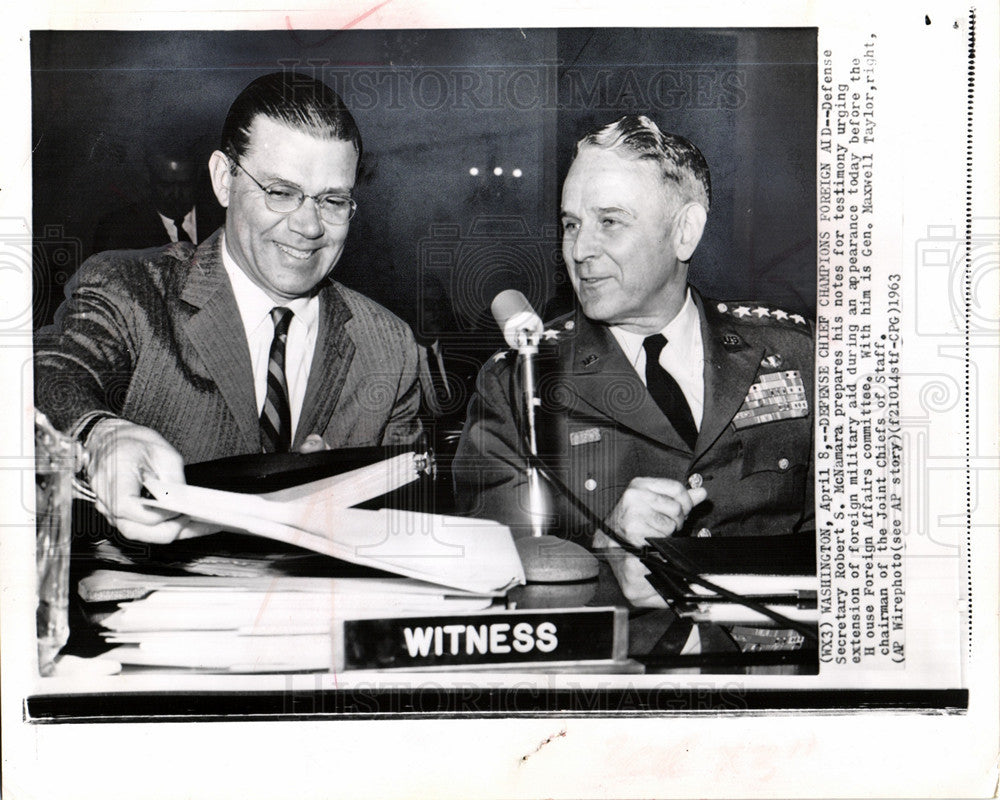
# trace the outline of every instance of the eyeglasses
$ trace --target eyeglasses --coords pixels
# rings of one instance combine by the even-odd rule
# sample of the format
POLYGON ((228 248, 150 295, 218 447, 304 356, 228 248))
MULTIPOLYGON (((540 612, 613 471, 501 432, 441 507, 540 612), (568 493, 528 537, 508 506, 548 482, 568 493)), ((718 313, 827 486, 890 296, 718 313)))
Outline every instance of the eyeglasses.
POLYGON ((291 213, 299 209, 307 198, 312 199, 316 204, 320 217, 327 223, 341 225, 348 223, 353 217, 358 207, 355 200, 347 196, 336 194, 307 195, 297 186, 282 182, 278 182, 265 186, 252 175, 237 161, 232 160, 234 164, 242 170, 263 192, 266 207, 273 212, 285 214, 291 213))

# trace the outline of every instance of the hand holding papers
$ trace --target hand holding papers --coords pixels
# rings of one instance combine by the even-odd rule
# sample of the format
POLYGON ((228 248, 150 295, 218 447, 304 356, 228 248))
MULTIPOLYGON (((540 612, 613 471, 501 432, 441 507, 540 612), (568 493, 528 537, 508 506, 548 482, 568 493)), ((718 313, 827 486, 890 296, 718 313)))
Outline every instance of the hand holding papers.
POLYGON ((508 528, 493 522, 397 510, 368 511, 348 507, 393 490, 416 478, 412 454, 404 454, 375 465, 301 486, 258 495, 247 495, 149 479, 146 485, 155 500, 145 502, 149 507, 179 513, 223 528, 263 536, 322 553, 351 563, 377 568, 412 578, 477 593, 501 592, 524 581, 524 574, 508 528))
MULTIPOLYGON (((331 577, 321 569, 314 578, 271 570, 223 570, 214 575, 164 575, 99 569, 79 582, 79 593, 109 650, 98 657, 130 668, 187 669, 248 673, 301 671, 486 669, 623 671, 635 669, 627 660, 627 621, 624 609, 567 607, 522 610, 505 597, 507 590, 526 579, 509 529, 493 522, 391 509, 365 510, 348 506, 382 497, 414 480, 422 468, 411 452, 341 474, 260 494, 240 493, 148 479, 149 507, 186 516, 204 524, 288 543, 355 564, 405 576, 331 577), (116 611, 96 604, 118 602, 116 611)), ((246 484, 236 479, 228 484, 242 489, 246 484)))
MULTIPOLYGON (((151 509, 183 515, 203 524, 284 542, 357 565, 391 572, 403 577, 343 578, 287 576, 275 573, 219 575, 153 575, 101 569, 80 581, 79 594, 86 603, 121 601, 117 610, 99 617, 102 639, 114 648, 101 657, 129 665, 247 672, 317 670, 402 666, 394 660, 417 631, 440 638, 437 632, 495 627, 498 652, 462 652, 460 660, 520 661, 528 657, 508 644, 506 656, 498 636, 524 632, 536 622, 506 608, 503 593, 526 580, 509 529, 493 522, 391 509, 365 510, 350 506, 380 497, 417 479, 421 467, 412 452, 309 483, 252 495, 148 478, 146 486, 154 499, 144 501, 151 509), (376 628, 358 628, 367 619, 376 628), (386 663, 384 651, 397 654, 386 663)), ((582 657, 569 630, 593 631, 594 615, 589 609, 559 623, 562 645, 540 655, 548 661, 582 657)), ((449 663, 459 656, 448 656, 436 645, 407 665, 449 663)), ((620 651, 606 648, 587 652, 590 659, 621 659, 620 651)), ((616 630, 625 622, 608 616, 601 629, 616 630)))

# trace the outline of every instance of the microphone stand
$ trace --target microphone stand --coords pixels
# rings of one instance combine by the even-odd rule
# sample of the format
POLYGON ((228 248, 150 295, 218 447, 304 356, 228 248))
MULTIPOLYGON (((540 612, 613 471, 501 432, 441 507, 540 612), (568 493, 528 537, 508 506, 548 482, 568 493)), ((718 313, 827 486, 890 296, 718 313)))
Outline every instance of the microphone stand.
POLYGON ((599 562, 591 552, 577 543, 545 533, 546 519, 551 511, 541 474, 536 465, 539 461, 536 421, 536 407, 540 404, 535 377, 535 357, 538 353, 538 342, 543 335, 525 328, 516 332, 516 348, 518 355, 518 369, 512 372, 512 379, 520 375, 520 402, 523 412, 522 434, 526 448, 525 471, 528 493, 528 508, 531 525, 531 536, 518 538, 515 542, 528 581, 554 583, 594 579, 599 573, 599 562))
POLYGON ((666 600, 683 604, 688 585, 699 585, 716 594, 714 601, 727 601, 744 606, 785 627, 795 630, 811 643, 818 643, 818 635, 814 626, 791 619, 754 598, 731 591, 706 579, 693 570, 672 562, 650 547, 637 547, 612 530, 581 501, 539 454, 536 427, 536 407, 540 405, 535 378, 535 357, 538 353, 538 343, 545 334, 526 328, 516 330, 515 345, 518 355, 518 368, 511 373, 512 384, 520 377, 519 404, 523 410, 521 432, 525 447, 525 473, 528 489, 528 505, 532 531, 530 536, 515 541, 528 582, 564 582, 597 577, 598 561, 590 551, 576 543, 544 533, 545 519, 548 506, 543 479, 573 504, 595 530, 601 530, 627 553, 638 558, 651 573, 651 583, 666 600))
POLYGON ((523 329, 517 332, 517 348, 521 382, 522 395, 521 399, 525 413, 525 435, 529 456, 526 467, 526 475, 528 483, 528 501, 533 537, 545 536, 545 516, 549 510, 538 469, 532 463, 532 457, 538 458, 536 423, 536 408, 538 401, 535 380, 535 366, 534 359, 538 352, 537 335, 523 329))

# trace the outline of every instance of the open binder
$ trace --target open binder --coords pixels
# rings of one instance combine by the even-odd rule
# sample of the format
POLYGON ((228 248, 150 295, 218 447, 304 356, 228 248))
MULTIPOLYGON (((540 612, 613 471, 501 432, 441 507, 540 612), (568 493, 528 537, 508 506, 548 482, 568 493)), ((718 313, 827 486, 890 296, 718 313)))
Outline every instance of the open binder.
MULTIPOLYGON (((188 470, 203 481, 243 488, 281 487, 253 494, 147 479, 146 488, 152 496, 146 506, 183 514, 225 530, 251 534, 303 548, 351 563, 478 594, 502 592, 524 582, 524 575, 509 529, 495 522, 401 509, 362 509, 354 506, 392 493, 412 483, 429 469, 428 456, 405 450, 386 459, 316 478, 344 463, 325 454, 268 456, 222 460, 188 470), (303 476, 315 479, 296 486, 303 476)), ((347 454, 348 461, 357 457, 357 451, 347 454)))
MULTIPOLYGON (((295 457, 236 459, 188 470, 193 479, 229 487, 266 489, 253 493, 149 480, 147 505, 180 513, 259 540, 282 542, 382 572, 379 576, 355 578, 275 575, 164 575, 118 570, 96 570, 81 580, 77 591, 86 603, 119 604, 94 617, 107 650, 98 657, 136 668, 176 668, 239 673, 382 669, 635 670, 627 661, 627 619, 624 610, 611 608, 522 609, 507 601, 506 591, 525 579, 509 529, 496 523, 395 508, 362 509, 356 503, 374 504, 421 479, 429 468, 425 457, 404 450, 337 472, 337 460, 327 455, 300 465, 295 457), (313 480, 296 486, 303 475, 313 480)), ((197 540, 208 546, 209 535, 197 540)))

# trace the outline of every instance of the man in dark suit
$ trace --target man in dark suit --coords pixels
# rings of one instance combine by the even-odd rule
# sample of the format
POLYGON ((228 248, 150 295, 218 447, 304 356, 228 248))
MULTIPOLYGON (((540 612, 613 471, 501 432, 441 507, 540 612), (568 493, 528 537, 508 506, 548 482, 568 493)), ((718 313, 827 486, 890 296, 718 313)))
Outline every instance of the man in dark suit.
POLYGON ((183 241, 199 244, 223 223, 223 214, 208 185, 192 146, 184 141, 182 135, 172 130, 157 130, 144 147, 144 163, 149 184, 149 197, 114 209, 100 219, 95 229, 92 253, 115 249, 142 249, 183 241))
POLYGON ((144 474, 183 482, 183 463, 261 451, 409 443, 420 434, 418 352, 409 328, 384 308, 330 280, 356 206, 351 196, 363 147, 355 122, 339 97, 322 83, 297 74, 279 73, 256 79, 234 101, 223 129, 221 148, 212 154, 209 165, 214 192, 226 212, 225 227, 198 246, 180 242, 156 250, 110 252, 90 258, 81 268, 54 332, 36 342, 36 404, 58 428, 80 439, 86 450, 87 474, 99 508, 126 537, 163 543, 183 534, 187 523, 143 508, 139 500, 144 474))
MULTIPOLYGON (((800 532, 810 536, 813 529, 812 454, 813 336, 805 318, 757 302, 721 302, 704 299, 688 284, 688 264, 702 236, 710 203, 709 172, 701 153, 687 139, 663 133, 646 117, 626 117, 580 140, 562 191, 563 253, 580 311, 557 322, 557 344, 543 346, 538 427, 541 449, 575 495, 610 528, 637 546, 650 536, 733 536, 800 532)), ((521 432, 511 402, 512 352, 487 362, 480 375, 454 466, 457 502, 462 511, 530 530, 521 432)), ((626 596, 636 605, 660 605, 663 601, 645 579, 646 569, 631 555, 611 562, 626 596)), ((559 508, 563 533, 593 535, 592 525, 569 503, 559 508)), ((589 544, 606 547, 610 540, 599 530, 589 544)))

